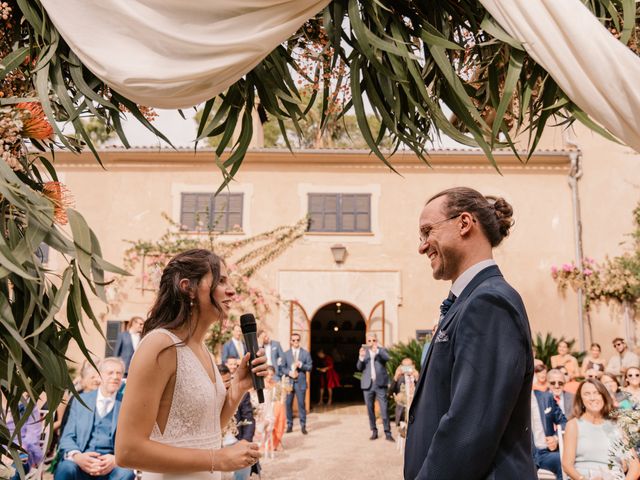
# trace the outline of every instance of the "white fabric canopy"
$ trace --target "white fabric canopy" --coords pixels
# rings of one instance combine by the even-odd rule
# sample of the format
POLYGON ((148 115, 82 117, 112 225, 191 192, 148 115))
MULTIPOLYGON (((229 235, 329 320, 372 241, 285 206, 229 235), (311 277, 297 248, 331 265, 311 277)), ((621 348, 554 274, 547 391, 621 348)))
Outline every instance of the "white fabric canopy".
POLYGON ((293 34, 303 23, 325 7, 331 0, 41 0, 53 23, 73 51, 92 72, 119 93, 141 105, 163 108, 185 108, 199 104, 222 92, 248 72, 280 44, 293 34))
POLYGON ((578 0, 479 0, 507 33, 522 43, 529 55, 547 71, 571 100, 594 119, 631 147, 640 153, 640 58, 607 31, 592 13, 578 0))
MULTIPOLYGON (((141 105, 163 108, 181 108, 196 105, 222 92, 249 71, 307 20, 327 5, 329 0, 41 0, 54 24, 75 53, 92 72, 121 94, 141 105)), ((614 38, 579 0, 479 0, 510 35, 520 41, 531 56, 547 70, 572 101, 615 135, 640 153, 640 58, 614 38)))

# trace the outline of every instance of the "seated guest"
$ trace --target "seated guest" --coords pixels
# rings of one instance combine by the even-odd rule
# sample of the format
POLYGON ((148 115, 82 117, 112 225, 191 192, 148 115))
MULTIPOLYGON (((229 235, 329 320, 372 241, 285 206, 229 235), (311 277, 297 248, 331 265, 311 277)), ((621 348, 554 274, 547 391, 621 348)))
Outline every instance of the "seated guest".
POLYGON ((390 386, 390 391, 393 395, 396 403, 395 414, 396 426, 400 426, 401 421, 405 420, 405 415, 408 401, 412 400, 415 386, 419 377, 419 373, 416 369, 413 360, 407 357, 403 359, 396 370, 390 386))
POLYGON ((102 382, 97 390, 81 394, 80 398, 90 408, 88 409, 78 401, 74 401, 70 408, 69 417, 61 436, 59 448, 63 459, 57 466, 54 476, 54 480, 74 480, 98 478, 102 480, 133 480, 135 476, 133 471, 117 467, 115 463, 114 448, 115 433, 121 404, 121 399, 118 393, 121 386, 125 368, 124 362, 119 357, 108 357, 98 364, 102 382))
POLYGON ((606 371, 617 376, 620 384, 624 384, 624 376, 628 368, 633 367, 640 367, 640 359, 636 354, 629 350, 625 341, 623 338, 618 337, 613 340, 613 345, 617 353, 611 358, 607 364, 606 371))
POLYGON ((556 434, 557 427, 566 425, 566 419, 559 406, 556 402, 552 393, 534 390, 531 396, 531 421, 533 437, 533 448, 534 460, 537 468, 548 470, 552 472, 556 475, 557 480, 562 480, 562 475, 561 460, 559 450, 558 436, 556 434))
POLYGON ((547 391, 549 388, 547 376, 547 368, 543 363, 542 365, 538 365, 534 367, 534 378, 533 382, 532 389, 538 391, 547 391))
POLYGON ((565 383, 564 390, 575 395, 580 384, 581 383, 570 376, 566 368, 567 367, 562 366, 557 369, 563 374, 565 379, 565 383))
POLYGON ((573 417, 567 424, 564 440, 564 451, 562 461, 562 467, 572 480, 585 480, 589 478, 606 478, 636 480, 640 474, 640 464, 634 451, 625 452, 619 450, 622 443, 622 433, 610 417, 614 405, 608 391, 600 381, 593 379, 588 379, 580 384, 574 402, 573 417), (624 457, 630 459, 624 463, 618 460, 624 457))
MULTIPOLYGON (((26 451, 20 453, 20 458, 25 475, 33 468, 37 467, 42 462, 44 454, 41 439, 43 429, 43 423, 41 419, 40 411, 36 405, 32 411, 20 430, 20 438, 14 437, 13 441, 26 451)), ((9 411, 6 418, 6 426, 10 434, 13 434, 15 430, 15 422, 9 411)), ((26 412, 26 404, 21 402, 18 407, 20 418, 23 418, 26 412)), ((20 476, 17 467, 15 474, 11 480, 19 480, 20 476)))
POLYGON ((587 377, 587 372, 592 370, 596 372, 598 377, 605 371, 605 363, 601 356, 601 346, 597 343, 591 343, 589 354, 584 357, 581 368, 581 372, 584 377, 587 377))
POLYGON ((626 370, 625 377, 625 386, 622 390, 628 394, 629 394, 629 400, 631 401, 633 409, 637 409, 640 405, 640 368, 636 367, 630 367, 626 370))
POLYGON ((564 391, 565 380, 563 374, 557 369, 553 369, 548 372, 547 377, 551 392, 556 402, 565 416, 568 416, 572 410, 574 397, 572 393, 564 391))
POLYGON ((632 409, 632 403, 629 399, 629 394, 620 390, 616 375, 605 373, 601 376, 600 380, 608 391, 612 399, 614 408, 618 408, 624 410, 632 409))
POLYGON ((557 350, 558 354, 551 357, 551 368, 558 368, 564 366, 567 370, 567 372, 572 379, 580 375, 580 368, 577 359, 570 353, 569 344, 563 340, 558 343, 557 350))

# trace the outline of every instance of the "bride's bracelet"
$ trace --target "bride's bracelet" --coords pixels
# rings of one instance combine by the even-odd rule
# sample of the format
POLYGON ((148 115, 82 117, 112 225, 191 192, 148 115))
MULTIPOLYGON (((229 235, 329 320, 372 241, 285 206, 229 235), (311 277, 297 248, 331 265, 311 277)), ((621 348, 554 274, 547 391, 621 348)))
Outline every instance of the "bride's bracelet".
POLYGON ((214 464, 214 449, 212 448, 211 447, 210 452, 211 464, 210 473, 215 473, 214 464))

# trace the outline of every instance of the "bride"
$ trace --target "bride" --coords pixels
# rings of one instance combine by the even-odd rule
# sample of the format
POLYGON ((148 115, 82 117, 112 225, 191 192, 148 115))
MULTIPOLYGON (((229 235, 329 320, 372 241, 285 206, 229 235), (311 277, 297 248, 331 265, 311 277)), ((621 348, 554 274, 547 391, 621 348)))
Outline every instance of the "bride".
MULTIPOLYGON (((171 259, 163 271, 157 297, 144 326, 143 337, 131 363, 118 424, 115 449, 116 462, 119 466, 141 470, 143 480, 218 480, 222 471, 236 471, 256 463, 260 456, 257 444, 242 441, 221 449, 221 432, 235 412, 242 397, 252 386, 248 353, 243 359, 227 392, 215 364, 203 341, 211 325, 224 321, 235 292, 229 282, 226 266, 222 259, 208 250, 196 249, 179 254, 171 259)), ((262 377, 267 374, 265 359, 261 351, 251 370, 262 377)))

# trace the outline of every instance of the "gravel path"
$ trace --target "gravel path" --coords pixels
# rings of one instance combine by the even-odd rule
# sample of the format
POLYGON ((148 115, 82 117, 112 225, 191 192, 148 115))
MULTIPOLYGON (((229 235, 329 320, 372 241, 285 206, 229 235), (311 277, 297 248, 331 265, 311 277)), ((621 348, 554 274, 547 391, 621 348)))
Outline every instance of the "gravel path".
MULTIPOLYGON (((307 423, 309 434, 304 436, 300 433, 299 424, 295 418, 293 432, 285 435, 283 440, 284 450, 277 451, 274 459, 262 459, 262 480, 269 480, 344 480, 387 480, 402 479, 403 453, 397 449, 396 444, 385 440, 380 422, 377 429, 382 436, 373 442, 369 440, 370 433, 365 406, 339 406, 330 410, 321 408, 308 415, 307 423)), ((392 424, 393 435, 397 436, 392 424)))

